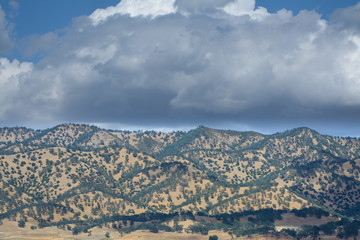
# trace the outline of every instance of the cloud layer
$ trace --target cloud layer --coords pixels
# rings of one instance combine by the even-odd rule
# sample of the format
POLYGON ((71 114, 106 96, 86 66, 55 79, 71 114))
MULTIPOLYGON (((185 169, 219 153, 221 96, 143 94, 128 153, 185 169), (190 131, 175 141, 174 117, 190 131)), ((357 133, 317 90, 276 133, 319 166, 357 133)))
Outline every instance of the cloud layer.
POLYGON ((41 121, 71 121, 134 124, 170 125, 236 122, 248 123, 274 121, 330 121, 347 122, 360 120, 360 32, 348 30, 354 28, 354 21, 344 19, 346 11, 355 12, 358 6, 336 12, 337 22, 330 23, 322 19, 320 15, 312 11, 302 11, 296 16, 284 9, 272 15, 263 8, 255 9, 255 0, 219 1, 205 0, 199 1, 175 0, 123 0, 117 6, 96 10, 91 16, 76 18, 63 35, 52 33, 32 38, 26 49, 33 49, 26 54, 34 54, 34 49, 42 53, 42 59, 36 63, 21 63, 2 58, 0 62, 0 99, 2 106, 0 117, 3 123, 41 121))

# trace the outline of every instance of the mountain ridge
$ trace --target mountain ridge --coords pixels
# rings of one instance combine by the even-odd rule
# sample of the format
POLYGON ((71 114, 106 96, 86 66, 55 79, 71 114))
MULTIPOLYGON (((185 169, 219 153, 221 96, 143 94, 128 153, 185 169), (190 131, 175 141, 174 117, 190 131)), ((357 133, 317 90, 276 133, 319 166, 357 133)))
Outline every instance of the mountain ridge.
POLYGON ((11 216, 16 219, 34 219, 40 224, 85 223, 90 224, 115 215, 128 216, 149 213, 153 214, 198 213, 214 216, 222 214, 270 209, 277 210, 298 210, 310 207, 318 207, 332 214, 358 219, 360 215, 360 140, 355 138, 340 138, 324 135, 305 127, 297 128, 280 133, 267 135, 249 131, 245 132, 213 129, 202 126, 187 132, 123 131, 106 130, 94 126, 74 124, 62 124, 45 130, 32 130, 24 128, 0 128, 0 180, 2 197, 0 199, 0 219, 11 216))

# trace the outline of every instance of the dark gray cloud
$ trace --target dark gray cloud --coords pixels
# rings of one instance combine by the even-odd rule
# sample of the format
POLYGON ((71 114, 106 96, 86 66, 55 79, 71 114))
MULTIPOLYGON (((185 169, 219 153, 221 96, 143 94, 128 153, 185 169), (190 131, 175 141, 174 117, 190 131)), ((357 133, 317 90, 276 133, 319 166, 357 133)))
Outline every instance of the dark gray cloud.
MULTIPOLYGON (((75 19, 72 24, 61 36, 53 33, 33 38, 25 48, 28 55, 41 51, 44 56, 37 64, 13 62, 3 59, 0 65, 3 76, 0 81, 2 90, 0 118, 3 123, 16 122, 62 121, 71 122, 89 122, 143 126, 184 126, 204 124, 222 126, 236 123, 244 127, 266 125, 270 122, 290 126, 324 122, 340 124, 348 124, 360 121, 360 35, 323 20, 320 15, 312 11, 303 11, 294 17, 290 11, 282 10, 274 14, 267 13, 266 9, 250 9, 254 1, 235 1, 222 10, 225 5, 223 1, 206 1, 208 4, 198 5, 192 2, 176 0, 175 5, 176 13, 169 7, 169 14, 147 15, 139 7, 125 10, 121 7, 101 10, 101 14, 75 19)), ((129 0, 123 4, 137 3, 137 0, 129 0)))

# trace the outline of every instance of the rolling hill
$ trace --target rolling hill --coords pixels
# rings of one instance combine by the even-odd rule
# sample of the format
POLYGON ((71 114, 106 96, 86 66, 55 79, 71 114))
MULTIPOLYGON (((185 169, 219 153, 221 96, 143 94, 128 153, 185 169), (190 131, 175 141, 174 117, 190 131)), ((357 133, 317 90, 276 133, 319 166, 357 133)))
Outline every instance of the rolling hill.
MULTIPOLYGON (((87 125, 65 124, 44 130, 35 130, 24 128, 0 128, 0 220, 8 218, 19 222, 32 220, 38 223, 34 228, 51 226, 66 227, 75 234, 103 224, 113 224, 115 228, 130 232, 127 220, 132 227, 147 224, 146 229, 152 229, 155 221, 157 230, 166 230, 165 220, 182 218, 195 220, 201 217, 213 218, 226 223, 226 216, 232 216, 233 221, 246 213, 250 216, 261 216, 255 219, 261 220, 263 212, 270 211, 273 217, 286 212, 298 213, 306 209, 318 209, 324 215, 353 220, 360 216, 360 140, 355 138, 342 138, 323 135, 308 128, 298 128, 270 135, 266 135, 254 132, 241 132, 212 129, 202 126, 187 132, 160 133, 152 131, 138 132, 106 130, 87 125)), ((235 235, 248 234, 248 229, 259 229, 269 225, 247 219, 249 228, 242 224, 238 232, 230 228, 235 235)), ((197 223, 187 228, 190 232, 199 232, 197 223)))

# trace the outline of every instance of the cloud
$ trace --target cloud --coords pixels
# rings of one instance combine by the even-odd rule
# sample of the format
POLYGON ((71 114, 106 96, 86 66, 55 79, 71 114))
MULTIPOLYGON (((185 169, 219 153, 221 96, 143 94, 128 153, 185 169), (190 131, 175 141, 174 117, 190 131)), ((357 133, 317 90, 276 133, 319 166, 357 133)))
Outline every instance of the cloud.
POLYGON ((5 14, 2 9, 1 4, 0 6, 0 52, 3 52, 10 49, 12 47, 12 43, 9 36, 9 32, 7 26, 7 22, 5 18, 5 14))
POLYGON ((19 105, 18 104, 22 101, 18 101, 23 97, 18 95, 19 93, 20 95, 23 82, 22 81, 29 77, 28 73, 31 73, 33 66, 32 64, 27 62, 21 63, 19 61, 15 60, 11 62, 5 58, 0 58, 0 87, 1 91, 0 98, 0 106, 1 104, 0 113, 0 120, 6 120, 9 116, 10 112, 14 109, 18 109, 19 105))
POLYGON ((332 19, 340 23, 345 27, 347 28, 351 28, 355 30, 360 31, 360 3, 357 3, 356 5, 346 8, 336 10, 331 16, 331 20, 332 19))
POLYGON ((206 12, 206 14, 208 14, 212 12, 217 11, 225 6, 229 1, 227 0, 200 0, 196 1, 182 0, 176 0, 175 5, 177 10, 184 15, 198 13, 198 14, 206 12))
POLYGON ((242 16, 247 15, 251 17, 251 19, 257 20, 261 20, 270 15, 267 11, 267 9, 262 7, 258 7, 255 11, 255 0, 236 0, 234 1, 229 3, 223 8, 225 12, 231 15, 238 16, 242 16))
POLYGON ((9 6, 14 10, 16 11, 17 10, 20 8, 20 5, 18 1, 14 0, 10 0, 9 2, 9 6))
POLYGON ((18 50, 19 48, 22 52, 24 56, 29 58, 35 55, 40 55, 45 54, 52 49, 56 48, 60 41, 58 35, 52 32, 50 32, 43 35, 34 34, 28 37, 19 40, 17 44, 18 50))
POLYGON ((135 17, 142 16, 155 18, 153 17, 169 14, 175 12, 174 4, 175 0, 145 0, 147 1, 139 0, 122 0, 119 4, 114 7, 112 6, 105 9, 98 9, 90 15, 90 19, 92 20, 94 25, 96 25, 102 22, 106 21, 107 18, 117 15, 130 15, 130 17, 135 17))
POLYGON ((254 11, 255 7, 255 0, 237 0, 227 4, 224 8, 224 10, 228 13, 237 16, 246 15, 250 14, 254 11))
MULTIPOLYGON (((247 126, 251 123, 273 121, 278 122, 319 121, 358 122, 360 118, 360 71, 360 36, 323 19, 315 11, 302 11, 296 16, 284 9, 272 15, 263 8, 255 9, 253 1, 218 2, 209 0, 204 8, 190 1, 177 1, 166 6, 164 11, 153 10, 159 7, 151 5, 152 1, 141 1, 144 5, 140 8, 137 1, 124 1, 114 7, 96 11, 90 16, 76 19, 62 35, 46 35, 32 40, 30 45, 43 52, 43 58, 34 65, 25 64, 27 70, 12 77, 18 85, 9 93, 1 87, 0 92, 10 95, 11 103, 3 100, 4 109, 0 114, 3 121, 38 121, 43 118, 50 121, 114 123, 125 125, 182 125, 234 122, 240 122, 247 126)), ((4 70, 14 65, 21 69, 21 64, 8 61, 4 70)))
POLYGON ((7 6, 8 6, 6 15, 7 15, 8 18, 11 19, 15 18, 18 14, 19 10, 21 6, 20 5, 19 0, 9 0, 11 1, 7 1, 7 6))

